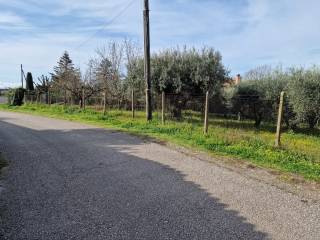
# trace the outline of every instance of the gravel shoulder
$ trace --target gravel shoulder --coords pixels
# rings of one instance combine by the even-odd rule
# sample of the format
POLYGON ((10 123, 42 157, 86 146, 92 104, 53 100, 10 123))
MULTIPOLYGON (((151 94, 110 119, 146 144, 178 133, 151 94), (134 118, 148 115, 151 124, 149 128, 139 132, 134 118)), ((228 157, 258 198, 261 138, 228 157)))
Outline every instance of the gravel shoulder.
POLYGON ((168 239, 319 239, 320 225, 320 214, 319 191, 304 190, 287 184, 282 185, 274 179, 268 177, 268 173, 261 169, 252 169, 245 166, 241 169, 219 162, 213 162, 204 155, 166 146, 126 134, 71 122, 16 113, 0 112, 0 150, 8 160, 9 166, 3 173, 3 183, 4 189, 0 195, 0 238, 7 239, 168 239))

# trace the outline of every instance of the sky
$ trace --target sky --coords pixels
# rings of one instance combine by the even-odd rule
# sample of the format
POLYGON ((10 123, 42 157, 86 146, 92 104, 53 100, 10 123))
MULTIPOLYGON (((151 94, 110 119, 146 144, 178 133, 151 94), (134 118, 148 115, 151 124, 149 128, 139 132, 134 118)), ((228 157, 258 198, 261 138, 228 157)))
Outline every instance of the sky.
MULTIPOLYGON (((224 64, 230 71, 230 75, 243 74, 253 68, 262 65, 303 66, 307 67, 313 64, 320 64, 320 25, 319 18, 320 0, 150 0, 151 51, 155 52, 163 49, 186 45, 198 47, 206 46, 213 47, 222 54, 224 64)), ((127 37, 137 42, 143 48, 143 23, 142 19, 143 0, 4 0, 0 0, 0 88, 18 86, 20 82, 20 64, 23 64, 25 72, 32 72, 34 77, 52 72, 53 67, 66 49, 77 66, 84 70, 89 59, 95 55, 95 50, 105 44, 110 40, 121 40, 127 37)))

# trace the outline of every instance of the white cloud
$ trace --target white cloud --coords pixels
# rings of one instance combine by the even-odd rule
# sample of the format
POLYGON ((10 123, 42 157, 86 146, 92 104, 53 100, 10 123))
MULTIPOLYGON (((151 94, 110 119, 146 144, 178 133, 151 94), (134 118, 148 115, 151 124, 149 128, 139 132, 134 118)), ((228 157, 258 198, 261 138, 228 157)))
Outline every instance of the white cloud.
POLYGON ((236 66, 240 66, 243 61, 243 67, 267 63, 274 64, 281 62, 286 66, 303 64, 319 63, 320 56, 312 57, 308 54, 309 49, 318 45, 320 38, 319 25, 317 22, 317 11, 320 7, 320 2, 314 0, 300 1, 299 0, 293 1, 284 0, 280 1, 273 1, 262 0, 258 1, 249 1, 248 12, 248 20, 246 25, 243 30, 234 34, 230 40, 226 35, 220 45, 227 54, 227 60, 231 62, 236 66), (230 51, 228 46, 232 46, 230 51))
POLYGON ((19 25, 23 23, 24 22, 22 18, 19 16, 13 13, 7 12, 0 12, 0 24, 12 24, 14 25, 19 24, 19 25))
POLYGON ((32 27, 25 19, 18 15, 14 13, 10 12, 0 12, 0 30, 8 30, 10 31, 15 30, 15 31, 19 30, 28 29, 32 28, 32 27))

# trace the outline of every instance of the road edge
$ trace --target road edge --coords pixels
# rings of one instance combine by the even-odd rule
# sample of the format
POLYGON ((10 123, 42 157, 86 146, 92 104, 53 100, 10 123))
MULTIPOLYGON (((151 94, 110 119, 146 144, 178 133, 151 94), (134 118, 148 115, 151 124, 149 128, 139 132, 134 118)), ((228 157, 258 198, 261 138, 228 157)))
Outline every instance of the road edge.
POLYGON ((48 115, 22 111, 8 111, 0 109, 0 111, 11 113, 23 114, 69 122, 76 123, 86 126, 95 127, 102 130, 110 130, 136 137, 146 142, 158 144, 179 152, 187 156, 189 156, 201 161, 209 162, 223 168, 237 173, 243 176, 272 186, 291 194, 299 196, 302 202, 310 203, 319 202, 320 204, 320 183, 305 179, 301 176, 289 173, 284 173, 277 170, 264 168, 256 165, 253 163, 240 159, 223 156, 218 155, 190 147, 186 147, 169 141, 160 139, 141 133, 132 132, 121 129, 109 127, 102 127, 101 125, 83 121, 71 120, 54 116, 48 116, 48 115))

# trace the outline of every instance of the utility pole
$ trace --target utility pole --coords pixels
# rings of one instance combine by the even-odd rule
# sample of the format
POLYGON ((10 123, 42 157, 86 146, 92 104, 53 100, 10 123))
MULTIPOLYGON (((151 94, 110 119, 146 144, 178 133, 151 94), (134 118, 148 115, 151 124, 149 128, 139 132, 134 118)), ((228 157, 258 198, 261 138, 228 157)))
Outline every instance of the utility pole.
POLYGON ((149 11, 149 0, 144 0, 144 14, 143 12, 144 18, 144 71, 146 86, 146 117, 148 121, 152 120, 152 109, 151 90, 151 80, 150 75, 151 71, 150 66, 150 32, 149 11))
POLYGON ((23 80, 24 80, 23 77, 24 79, 23 67, 21 63, 21 70, 20 68, 21 74, 21 82, 22 86, 21 84, 22 88, 24 87, 23 80))

